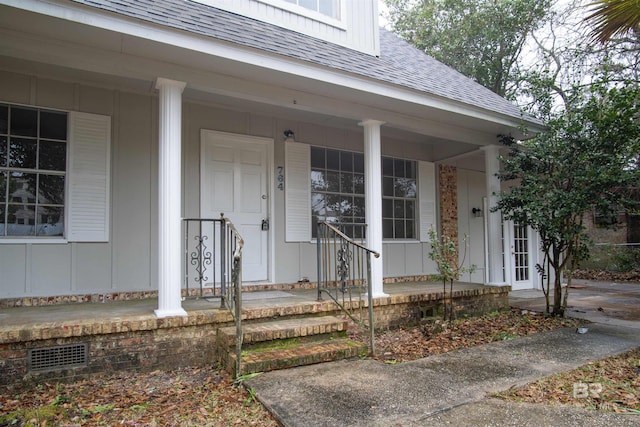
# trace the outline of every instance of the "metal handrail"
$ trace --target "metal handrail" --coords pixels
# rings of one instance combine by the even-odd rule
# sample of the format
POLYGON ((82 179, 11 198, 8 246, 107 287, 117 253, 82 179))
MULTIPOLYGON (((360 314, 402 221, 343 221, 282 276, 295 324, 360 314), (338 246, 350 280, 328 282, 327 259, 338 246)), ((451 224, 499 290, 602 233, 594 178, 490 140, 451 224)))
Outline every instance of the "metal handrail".
POLYGON ((233 250, 231 264, 231 286, 227 287, 225 295, 223 297, 223 302, 231 312, 236 326, 236 378, 241 376, 241 360, 243 340, 242 325, 242 251, 244 240, 233 224, 228 218, 224 218, 224 222, 229 232, 229 237, 231 237, 231 246, 227 247, 233 250))
POLYGON ((197 282, 200 288, 200 297, 204 297, 204 286, 207 281, 211 280, 211 296, 220 298, 220 308, 227 309, 231 312, 236 328, 236 370, 239 377, 241 370, 241 350, 243 342, 242 325, 242 252, 244 241, 232 222, 221 213, 220 218, 184 218, 185 248, 185 271, 184 276, 186 296, 190 295, 189 285, 191 280, 197 282), (190 227, 190 223, 197 223, 195 230, 190 227), (190 278, 189 270, 196 275, 190 278))
MULTIPOLYGON (((375 354, 373 302, 373 296, 371 274, 371 256, 379 258, 381 254, 348 237, 339 227, 361 227, 364 231, 366 224, 331 223, 320 220, 317 224, 317 259, 318 281, 318 300, 322 300, 323 293, 327 295, 355 322, 369 329, 370 349, 371 355, 375 354), (354 300, 353 289, 357 290, 358 308, 362 310, 362 294, 363 282, 366 282, 366 293, 368 305, 368 325, 353 315, 354 300), (349 302, 349 309, 346 303, 347 295, 349 302), (342 295, 342 303, 340 300, 339 291, 342 295), (332 276, 334 280, 328 279, 332 276)), ((364 236, 364 232, 360 234, 364 236)))

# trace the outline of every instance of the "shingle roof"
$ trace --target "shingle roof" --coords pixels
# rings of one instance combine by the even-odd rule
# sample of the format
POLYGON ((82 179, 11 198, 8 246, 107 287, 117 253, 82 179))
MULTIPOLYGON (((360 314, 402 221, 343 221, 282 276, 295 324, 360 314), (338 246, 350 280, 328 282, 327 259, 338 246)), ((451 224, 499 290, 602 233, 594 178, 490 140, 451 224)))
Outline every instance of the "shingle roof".
POLYGON ((419 50, 390 32, 380 27, 380 58, 270 24, 188 0, 71 0, 77 3, 160 25, 177 29, 304 61, 353 74, 412 89, 518 119, 522 117, 517 106, 419 50))

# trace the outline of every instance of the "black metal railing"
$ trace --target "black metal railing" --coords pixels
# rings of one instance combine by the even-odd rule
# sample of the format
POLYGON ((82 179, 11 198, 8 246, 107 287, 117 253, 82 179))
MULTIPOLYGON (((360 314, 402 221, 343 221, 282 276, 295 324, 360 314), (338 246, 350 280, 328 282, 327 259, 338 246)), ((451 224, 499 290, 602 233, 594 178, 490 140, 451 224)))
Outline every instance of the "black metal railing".
POLYGON ((221 213, 221 217, 217 219, 197 218, 183 218, 185 264, 184 269, 184 280, 186 297, 203 297, 220 298, 220 307, 228 309, 232 314, 236 328, 236 373, 238 377, 241 371, 242 325, 242 250, 244 242, 232 222, 221 213), (191 294, 197 284, 196 290, 196 295, 191 294))
POLYGON ((366 225, 362 224, 330 223, 323 221, 317 223, 317 257, 318 279, 318 300, 322 300, 324 295, 330 297, 353 321, 369 330, 370 348, 370 353, 374 355, 374 324, 371 273, 371 257, 380 257, 379 253, 367 248, 364 244, 366 225), (366 321, 364 315, 365 299, 368 307, 366 321), (347 235, 345 231, 354 236, 357 240, 347 235))

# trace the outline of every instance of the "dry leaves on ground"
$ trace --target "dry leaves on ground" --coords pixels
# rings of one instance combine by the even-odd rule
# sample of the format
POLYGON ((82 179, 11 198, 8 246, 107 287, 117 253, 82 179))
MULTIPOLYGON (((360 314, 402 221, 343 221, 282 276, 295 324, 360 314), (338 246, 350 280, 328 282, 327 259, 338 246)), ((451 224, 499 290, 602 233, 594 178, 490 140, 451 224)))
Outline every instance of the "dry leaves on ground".
POLYGON ((640 415, 640 347, 618 356, 599 361, 592 362, 574 371, 560 373, 550 377, 539 380, 524 387, 498 394, 504 399, 531 403, 568 404, 600 410, 633 413, 640 415))
POLYGON ((45 426, 62 425, 81 425, 170 426, 215 426, 228 425, 272 427, 279 425, 261 404, 256 402, 248 391, 233 385, 228 375, 213 368, 185 368, 172 371, 156 371, 144 374, 132 373, 120 373, 116 375, 99 377, 67 384, 42 384, 32 389, 0 394, 0 418, 0 426, 19 425, 45 426))
MULTIPOLYGON (((413 360, 450 351, 502 340, 511 339, 563 327, 574 327, 578 324, 576 320, 551 317, 546 317, 538 313, 528 312, 515 309, 507 312, 495 312, 478 318, 457 320, 452 322, 432 321, 410 328, 403 328, 378 334, 375 339, 376 352, 375 359, 389 363, 393 363, 413 360)), ((365 339, 366 335, 358 334, 357 339, 365 339)))

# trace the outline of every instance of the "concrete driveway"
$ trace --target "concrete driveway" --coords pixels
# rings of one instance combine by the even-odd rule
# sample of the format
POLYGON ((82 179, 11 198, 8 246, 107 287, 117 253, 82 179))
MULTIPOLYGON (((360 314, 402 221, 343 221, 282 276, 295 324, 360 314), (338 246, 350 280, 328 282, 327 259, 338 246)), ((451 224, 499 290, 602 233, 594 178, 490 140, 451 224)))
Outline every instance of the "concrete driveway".
MULTIPOLYGON (((614 282, 605 282, 574 279, 569 291, 569 296, 566 316, 587 319, 594 322, 606 324, 615 324, 623 326, 631 326, 640 320, 640 283, 614 282)), ((525 290, 510 292, 510 304, 516 307, 538 311, 545 311, 545 300, 543 292, 538 290, 525 290)), ((551 305, 554 298, 551 296, 551 305)))

